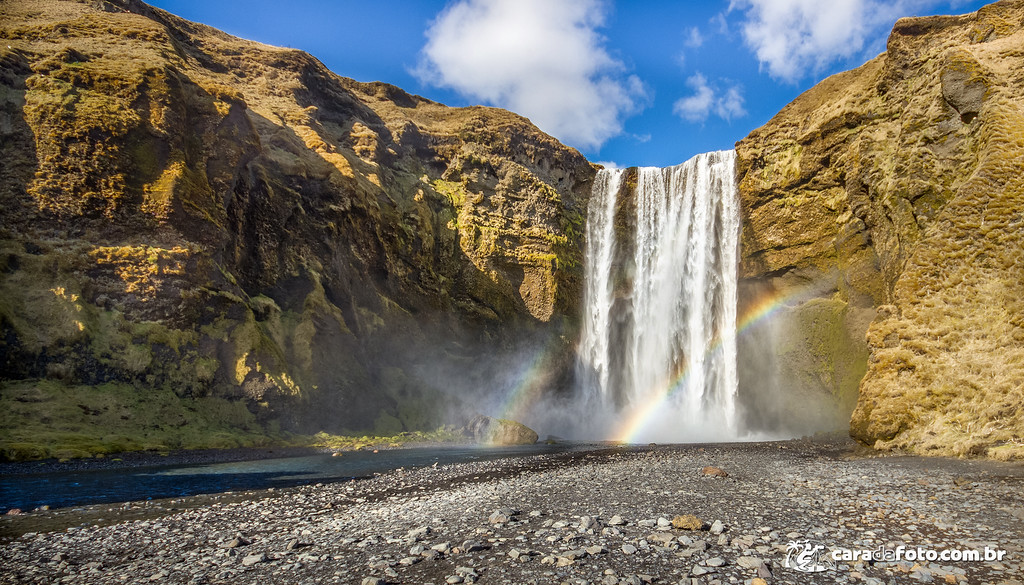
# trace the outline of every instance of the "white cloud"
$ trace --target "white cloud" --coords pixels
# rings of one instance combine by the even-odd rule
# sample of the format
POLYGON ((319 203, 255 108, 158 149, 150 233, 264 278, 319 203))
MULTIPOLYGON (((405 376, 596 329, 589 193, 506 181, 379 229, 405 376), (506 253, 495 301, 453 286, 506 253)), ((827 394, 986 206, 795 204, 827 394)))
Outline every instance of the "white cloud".
POLYGON ((639 78, 625 73, 625 66, 609 54, 604 45, 604 38, 596 31, 604 24, 605 6, 601 0, 458 0, 446 8, 430 25, 417 74, 426 83, 451 88, 468 97, 512 110, 528 117, 542 130, 581 148, 596 149, 606 140, 623 132, 622 119, 642 109, 646 98, 645 88, 639 78))
POLYGON ((711 85, 703 74, 699 72, 687 79, 686 83, 694 91, 692 95, 677 100, 673 107, 673 112, 689 122, 704 122, 712 114, 727 121, 747 115, 743 106, 744 100, 739 86, 734 85, 722 92, 717 85, 711 85))
POLYGON ((698 28, 692 27, 686 31, 684 38, 684 45, 689 48, 698 48, 703 45, 704 39, 698 28))
POLYGON ((731 0, 729 10, 743 10, 746 19, 741 25, 744 41, 754 52, 761 63, 773 77, 794 83, 809 74, 819 73, 832 63, 860 55, 866 46, 875 47, 875 41, 887 34, 892 24, 898 17, 937 3, 933 0, 828 0, 731 0))

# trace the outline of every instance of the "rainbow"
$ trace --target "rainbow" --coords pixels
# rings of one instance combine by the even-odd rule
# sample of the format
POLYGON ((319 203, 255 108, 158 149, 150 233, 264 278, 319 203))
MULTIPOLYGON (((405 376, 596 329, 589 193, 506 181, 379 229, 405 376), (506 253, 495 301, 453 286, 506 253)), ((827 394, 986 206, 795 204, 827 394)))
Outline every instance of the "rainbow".
MULTIPOLYGON (((635 443, 643 431, 663 408, 671 397, 685 386, 689 371, 685 368, 674 375, 663 391, 658 393, 657 397, 629 413, 624 421, 612 435, 614 442, 635 443)), ((737 336, 742 335, 755 325, 764 321, 776 313, 789 303, 805 296, 806 291, 797 291, 786 295, 779 293, 765 295, 747 307, 737 323, 737 336)), ((721 349, 722 341, 718 336, 705 351, 705 355, 710 356, 721 349)))
POLYGON ((515 377, 516 383, 496 409, 499 418, 523 422, 528 417, 532 408, 543 400, 545 392, 545 386, 541 383, 547 370, 546 363, 553 342, 549 342, 535 352, 531 359, 526 360, 520 368, 515 377))

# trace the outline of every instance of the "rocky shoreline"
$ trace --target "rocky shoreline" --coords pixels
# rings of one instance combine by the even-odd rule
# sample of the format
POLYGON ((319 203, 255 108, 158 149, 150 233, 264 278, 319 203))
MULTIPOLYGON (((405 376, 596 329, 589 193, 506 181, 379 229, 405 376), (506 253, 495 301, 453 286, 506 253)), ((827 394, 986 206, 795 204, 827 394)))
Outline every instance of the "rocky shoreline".
POLYGON ((2 518, 2 583, 358 583, 552 583, 591 584, 862 583, 873 585, 908 582, 1012 584, 1024 581, 1024 466, 990 461, 856 456, 847 442, 790 441, 754 444, 617 447, 396 471, 364 480, 281 489, 48 511, 2 518), (814 574, 783 567, 790 542, 806 542, 832 547, 867 549, 905 547, 1006 550, 1000 562, 848 561, 814 574))

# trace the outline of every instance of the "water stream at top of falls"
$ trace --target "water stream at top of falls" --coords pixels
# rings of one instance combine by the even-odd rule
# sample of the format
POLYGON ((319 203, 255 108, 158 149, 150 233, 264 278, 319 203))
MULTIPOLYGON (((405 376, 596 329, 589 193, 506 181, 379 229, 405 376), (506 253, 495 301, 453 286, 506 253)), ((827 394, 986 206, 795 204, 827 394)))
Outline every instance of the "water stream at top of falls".
POLYGON ((629 170, 601 170, 596 178, 587 217, 585 261, 585 289, 581 339, 577 358, 578 406, 582 407, 579 434, 592 438, 673 442, 736 439, 740 433, 737 424, 737 282, 740 221, 734 171, 734 151, 704 153, 672 168, 637 168, 634 187, 629 170))

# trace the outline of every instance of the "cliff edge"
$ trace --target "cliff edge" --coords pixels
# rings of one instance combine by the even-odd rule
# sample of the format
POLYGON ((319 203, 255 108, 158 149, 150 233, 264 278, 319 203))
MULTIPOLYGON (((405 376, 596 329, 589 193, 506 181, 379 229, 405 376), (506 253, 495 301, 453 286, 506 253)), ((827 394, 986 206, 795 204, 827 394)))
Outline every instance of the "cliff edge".
MULTIPOLYGON (((583 156, 546 135, 521 116, 489 107, 449 108, 382 83, 361 83, 337 76, 305 52, 245 41, 132 0, 95 1, 9 0, 0 4, 0 372, 11 418, 26 408, 63 420, 69 412, 95 426, 152 413, 141 425, 155 433, 196 424, 196 411, 225 410, 215 417, 258 434, 274 430, 393 433, 438 425, 465 400, 492 390, 503 359, 537 343, 548 344, 546 371, 564 371, 579 295, 583 225, 594 169, 583 156), (132 408, 89 398, 90 390, 105 384, 132 396, 132 408)), ((31 450, 32 428, 8 441, 31 450)), ((125 447, 144 447, 145 439, 124 436, 125 447)))
POLYGON ((890 36, 886 52, 860 68, 831 77, 805 93, 737 145, 741 197, 745 214, 742 273, 759 293, 791 298, 784 321, 791 353, 790 380, 811 379, 819 392, 831 392, 856 405, 849 425, 852 437, 878 448, 903 448, 926 454, 986 454, 1000 458, 1020 449, 1024 426, 1024 154, 1024 1, 1004 0, 967 15, 900 19, 890 36))

